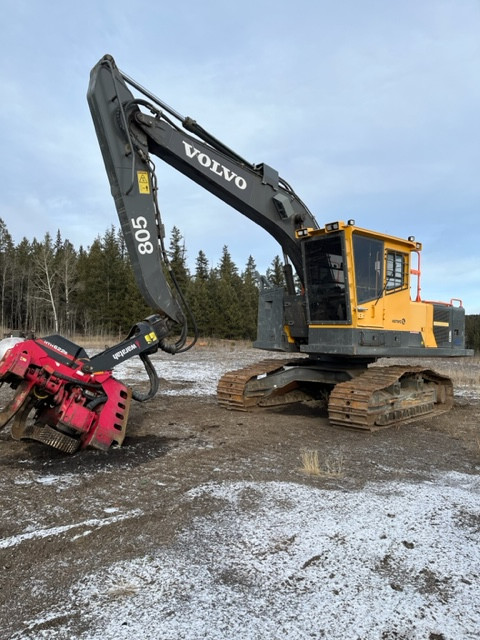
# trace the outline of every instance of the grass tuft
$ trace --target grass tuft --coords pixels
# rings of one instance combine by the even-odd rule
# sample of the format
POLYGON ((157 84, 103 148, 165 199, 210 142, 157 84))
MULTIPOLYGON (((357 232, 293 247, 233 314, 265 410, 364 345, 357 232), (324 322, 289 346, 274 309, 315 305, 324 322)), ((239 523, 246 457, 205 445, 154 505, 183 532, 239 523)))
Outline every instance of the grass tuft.
POLYGON ((325 456, 323 460, 320 460, 318 450, 304 450, 301 454, 302 467, 301 467, 300 471, 308 475, 316 476, 326 478, 339 478, 344 476, 344 459, 342 454, 333 454, 329 456, 325 456))

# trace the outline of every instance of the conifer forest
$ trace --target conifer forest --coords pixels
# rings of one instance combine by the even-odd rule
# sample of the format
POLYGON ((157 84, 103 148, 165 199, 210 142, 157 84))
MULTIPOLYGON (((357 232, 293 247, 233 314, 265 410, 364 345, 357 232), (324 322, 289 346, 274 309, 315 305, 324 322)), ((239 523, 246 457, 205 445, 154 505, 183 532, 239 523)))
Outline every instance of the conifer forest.
MULTIPOLYGON (((4 221, 0 218, 0 255, 1 323, 3 336, 17 330, 38 336, 54 333, 70 336, 79 334, 88 337, 123 337, 134 324, 154 311, 145 305, 136 285, 122 233, 112 225, 87 248, 77 248, 58 231, 55 239, 47 232, 42 240, 24 238, 15 245, 4 221)), ((180 230, 173 226, 169 241, 168 255, 171 268, 196 321, 200 337, 253 340, 256 335, 259 278, 254 257, 250 255, 246 264, 239 268, 234 262, 225 244, 218 264, 212 265, 203 250, 198 251, 193 271, 187 265, 187 248, 180 230)), ((480 352, 480 315, 471 315, 466 317, 466 339, 468 347, 480 352)), ((279 286, 285 284, 280 256, 274 256, 265 276, 268 285, 279 286)))
MULTIPOLYGON (((94 240, 88 248, 77 248, 58 231, 55 239, 47 232, 42 240, 24 238, 15 245, 4 221, 0 219, 1 323, 4 336, 15 330, 38 336, 57 333, 67 336, 78 334, 88 337, 123 337, 136 322, 151 314, 154 310, 146 306, 137 288, 122 233, 112 226, 94 240)), ((219 263, 211 266, 204 251, 199 251, 193 272, 187 265, 184 239, 179 229, 173 226, 168 247, 168 255, 171 268, 195 318, 200 336, 208 337, 251 340, 255 339, 258 296, 258 275, 254 259, 251 255, 242 270, 233 262, 227 246, 224 246, 219 263)), ((266 274, 268 282, 273 285, 283 285, 282 261, 276 256, 266 274)))

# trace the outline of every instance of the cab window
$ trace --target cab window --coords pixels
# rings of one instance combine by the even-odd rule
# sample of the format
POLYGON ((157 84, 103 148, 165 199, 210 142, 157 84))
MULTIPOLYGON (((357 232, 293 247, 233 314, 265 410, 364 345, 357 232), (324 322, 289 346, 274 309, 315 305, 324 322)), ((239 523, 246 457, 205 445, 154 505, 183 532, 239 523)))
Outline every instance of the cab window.
POLYGON ((385 288, 387 293, 396 290, 401 289, 406 287, 408 283, 408 263, 406 254, 388 250, 386 254, 386 281, 385 288))
POLYGON ((307 241, 303 245, 305 264, 306 286, 310 322, 329 323, 341 322, 345 323, 349 316, 349 306, 347 300, 347 288, 345 266, 345 255, 342 235, 333 233, 326 236, 313 238, 307 241))
POLYGON ((353 241, 355 272, 357 302, 360 303, 379 298, 383 292, 383 268, 384 244, 382 241, 358 234, 354 234, 353 241))

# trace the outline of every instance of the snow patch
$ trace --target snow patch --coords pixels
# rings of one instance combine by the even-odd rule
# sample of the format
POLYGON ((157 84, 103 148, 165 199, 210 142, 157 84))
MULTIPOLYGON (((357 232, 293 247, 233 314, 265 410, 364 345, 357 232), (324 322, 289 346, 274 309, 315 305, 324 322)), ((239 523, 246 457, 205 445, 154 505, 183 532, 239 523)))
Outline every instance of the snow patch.
POLYGON ((7 351, 20 342, 24 342, 24 338, 9 337, 4 339, 0 340, 0 359, 2 359, 4 355, 5 355, 7 351))
MULTIPOLYGON (((161 394, 170 396, 187 395, 202 396, 215 395, 219 378, 228 371, 241 368, 261 359, 261 353, 254 349, 225 351, 225 353, 220 353, 216 349, 196 350, 195 359, 181 356, 170 356, 161 352, 150 357, 161 380, 160 389, 161 394)), ((141 362, 138 358, 133 358, 115 367, 114 375, 117 379, 128 382, 147 382, 148 378, 141 362)), ((276 357, 277 354, 269 353, 269 357, 276 357)), ((284 358, 285 354, 278 354, 279 358, 284 358)))
POLYGON ((436 637, 448 640, 475 639, 480 628, 478 527, 480 520, 480 477, 454 473, 435 477, 433 482, 419 484, 396 482, 371 484, 358 492, 324 490, 292 483, 262 482, 209 483, 187 493, 185 500, 209 504, 208 515, 198 517, 178 537, 173 547, 159 549, 153 556, 112 564, 108 570, 86 575, 59 603, 59 610, 44 612, 43 619, 53 618, 61 609, 65 617, 61 625, 44 632, 31 621, 21 638, 68 638, 69 624, 64 620, 80 614, 90 630, 79 637, 83 640, 118 640, 136 638, 192 640, 224 640, 229 637, 238 640, 296 640, 325 638, 329 640, 399 638, 414 640, 436 637))
POLYGON ((480 399, 480 389, 477 387, 472 387, 457 385, 456 387, 454 384, 454 396, 456 397, 463 398, 469 400, 476 400, 480 399))
POLYGON ((0 549, 10 548, 29 540, 46 538, 63 534, 71 530, 86 527, 92 527, 99 528, 124 520, 140 516, 144 513, 139 510, 131 510, 133 511, 102 519, 96 518, 66 525, 41 529, 29 527, 21 534, 0 539, 0 549))
POLYGON ((38 476, 35 478, 35 482, 42 485, 47 486, 55 486, 60 490, 66 489, 72 485, 78 483, 78 477, 74 474, 66 474, 60 475, 48 474, 46 475, 38 476))

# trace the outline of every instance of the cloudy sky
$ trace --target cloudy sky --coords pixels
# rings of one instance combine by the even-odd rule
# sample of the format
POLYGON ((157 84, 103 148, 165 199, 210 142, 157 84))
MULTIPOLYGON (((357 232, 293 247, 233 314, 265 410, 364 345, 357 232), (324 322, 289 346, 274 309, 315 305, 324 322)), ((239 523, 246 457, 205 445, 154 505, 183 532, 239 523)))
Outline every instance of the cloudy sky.
MULTIPOLYGON (((0 213, 15 241, 59 231, 76 245, 88 246, 112 224, 119 225, 86 100, 90 68, 106 53, 112 54, 121 69, 182 114, 190 116, 252 163, 264 162, 276 168, 314 212, 319 223, 354 218, 358 225, 401 237, 414 236, 423 243, 423 298, 435 300, 462 299, 468 313, 480 313, 480 0, 294 0, 243 0, 239 3, 216 0, 141 3, 123 0, 49 0, 0 0, 2 15, 0 30, 0 84, 3 98, 0 113, 2 199, 0 213)), ((167 231, 178 225, 184 237, 191 267, 201 248, 215 266, 225 244, 241 270, 251 253, 262 272, 281 250, 267 233, 158 160, 160 204, 167 231)))

